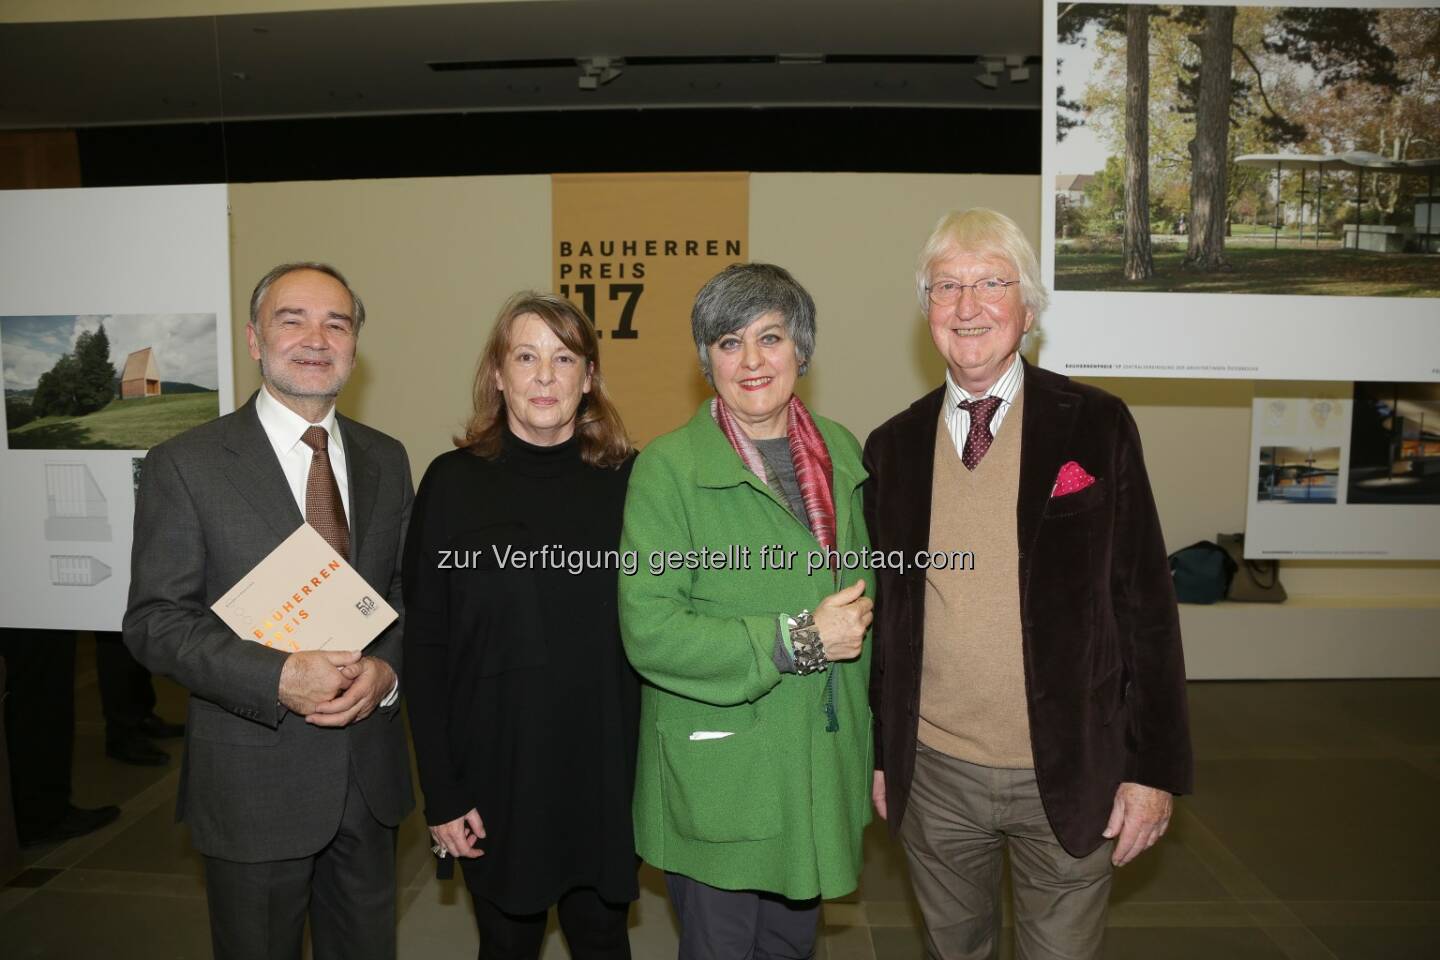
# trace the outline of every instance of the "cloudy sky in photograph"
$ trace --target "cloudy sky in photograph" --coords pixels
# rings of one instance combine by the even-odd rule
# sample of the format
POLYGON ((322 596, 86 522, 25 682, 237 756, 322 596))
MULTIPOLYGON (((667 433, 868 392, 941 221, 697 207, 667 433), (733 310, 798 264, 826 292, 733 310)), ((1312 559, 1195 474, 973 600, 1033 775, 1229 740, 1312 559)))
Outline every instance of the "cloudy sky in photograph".
MULTIPOLYGON (((1056 45, 1059 59, 1058 85, 1064 88, 1064 98, 1071 101, 1083 101, 1087 86, 1095 80, 1098 58, 1095 46, 1098 29, 1092 24, 1084 30, 1081 43, 1056 45)), ((1056 143, 1055 170, 1058 175, 1077 174, 1091 174, 1102 172, 1110 152, 1089 124, 1069 129, 1064 138, 1056 143)))
POLYGON ((8 390, 34 389, 41 375, 51 369, 63 354, 71 351, 81 332, 97 330, 103 322, 111 347, 111 359, 118 377, 130 352, 150 346, 162 381, 183 382, 217 390, 215 314, 127 314, 123 315, 18 316, 0 318, 0 361, 3 365, 4 388, 8 390))

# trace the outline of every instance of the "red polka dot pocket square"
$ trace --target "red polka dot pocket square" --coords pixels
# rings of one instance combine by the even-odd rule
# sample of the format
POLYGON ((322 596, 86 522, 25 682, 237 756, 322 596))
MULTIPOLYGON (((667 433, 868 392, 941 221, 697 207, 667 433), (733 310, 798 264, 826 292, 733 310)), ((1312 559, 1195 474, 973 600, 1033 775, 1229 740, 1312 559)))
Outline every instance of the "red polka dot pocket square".
POLYGON ((1061 497, 1078 492, 1094 484, 1097 480, 1075 461, 1071 460, 1062 465, 1059 471, 1051 493, 1052 498, 1061 497))

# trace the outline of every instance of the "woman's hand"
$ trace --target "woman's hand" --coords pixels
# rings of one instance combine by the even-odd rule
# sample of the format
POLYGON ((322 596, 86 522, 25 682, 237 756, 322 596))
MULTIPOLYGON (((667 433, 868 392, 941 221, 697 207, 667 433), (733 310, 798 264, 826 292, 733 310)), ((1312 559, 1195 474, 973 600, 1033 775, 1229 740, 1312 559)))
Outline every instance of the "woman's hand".
POLYGON ((429 831, 433 839, 449 856, 469 858, 477 858, 485 854, 478 846, 478 841, 486 836, 482 820, 476 809, 472 809, 457 819, 442 824, 429 826, 429 831))
POLYGON ((860 656, 864 635, 873 620, 873 601, 862 596, 866 585, 861 579, 851 586, 827 597, 817 606, 813 616, 827 659, 833 662, 853 660, 860 656))

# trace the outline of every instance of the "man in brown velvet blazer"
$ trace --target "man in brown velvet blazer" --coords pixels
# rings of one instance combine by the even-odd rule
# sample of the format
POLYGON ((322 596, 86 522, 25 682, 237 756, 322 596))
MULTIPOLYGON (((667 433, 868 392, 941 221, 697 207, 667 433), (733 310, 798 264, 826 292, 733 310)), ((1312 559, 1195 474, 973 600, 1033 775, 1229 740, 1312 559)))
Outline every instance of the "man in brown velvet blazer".
POLYGON ((1017 956, 1082 958, 1100 953, 1112 870, 1155 843, 1168 827, 1173 795, 1191 790, 1193 774, 1178 620, 1166 553, 1134 423, 1124 403, 1109 394, 1025 363, 1018 352, 1047 300, 1033 250, 1013 220, 978 208, 942 218, 922 253, 916 284, 937 348, 947 363, 946 383, 876 429, 865 446, 867 522, 875 548, 904 555, 907 568, 878 571, 872 694, 876 734, 874 803, 904 844, 932 958, 994 957, 998 947, 1001 856, 1010 853, 1017 956))

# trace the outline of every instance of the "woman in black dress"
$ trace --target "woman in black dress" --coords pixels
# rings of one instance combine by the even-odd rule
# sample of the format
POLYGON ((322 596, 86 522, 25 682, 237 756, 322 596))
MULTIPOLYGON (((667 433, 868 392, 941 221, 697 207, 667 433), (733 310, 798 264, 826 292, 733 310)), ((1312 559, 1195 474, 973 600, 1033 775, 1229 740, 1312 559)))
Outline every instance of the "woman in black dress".
POLYGON ((616 604, 622 510, 634 453, 601 378, 596 338, 588 321, 564 298, 523 292, 505 304, 481 357, 474 390, 474 413, 455 450, 435 458, 422 480, 411 517, 404 567, 405 629, 404 682, 430 832, 439 856, 459 858, 476 907, 483 960, 537 957, 549 907, 558 904, 560 925, 575 958, 628 958, 627 907, 638 895, 631 814, 639 688, 620 644, 616 604))

